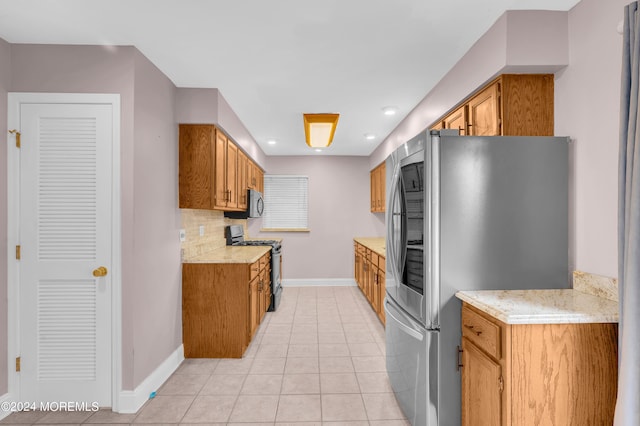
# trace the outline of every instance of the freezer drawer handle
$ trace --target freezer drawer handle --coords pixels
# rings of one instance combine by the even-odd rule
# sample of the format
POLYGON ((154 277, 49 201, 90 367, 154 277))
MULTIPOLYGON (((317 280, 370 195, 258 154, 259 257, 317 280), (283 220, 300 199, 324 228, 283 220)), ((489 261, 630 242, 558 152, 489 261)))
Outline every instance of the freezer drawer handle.
POLYGON ((423 335, 406 325, 395 317, 393 314, 392 315, 390 311, 387 307, 386 312, 387 316, 391 318, 400 326, 401 330, 418 340, 421 341, 423 340, 423 335))

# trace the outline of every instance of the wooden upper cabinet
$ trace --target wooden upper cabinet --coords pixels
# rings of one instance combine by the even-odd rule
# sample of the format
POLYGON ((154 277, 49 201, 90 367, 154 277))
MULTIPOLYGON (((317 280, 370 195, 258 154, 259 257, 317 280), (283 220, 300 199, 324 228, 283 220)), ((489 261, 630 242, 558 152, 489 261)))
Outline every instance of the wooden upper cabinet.
POLYGON ((261 169, 256 166, 257 168, 257 190, 262 193, 264 192, 264 173, 261 169))
POLYGON ((214 209, 214 175, 215 131, 212 125, 181 125, 179 127, 179 208, 204 209, 214 209))
POLYGON ((228 190, 228 196, 227 207, 234 209, 237 209, 239 204, 238 201, 240 197, 238 181, 238 150, 237 146, 228 140, 227 145, 226 179, 226 183, 228 190))
POLYGON ((500 83, 496 82, 485 89, 468 101, 469 123, 469 135, 480 136, 497 136, 501 134, 500 127, 499 100, 499 91, 500 83))
POLYGON ((446 129, 456 129, 460 131, 459 135, 467 135, 467 126, 468 122, 467 115, 467 105, 463 105, 444 118, 440 127, 446 129))
POLYGON ((238 208, 241 210, 246 210, 248 202, 247 197, 247 193, 248 183, 247 179, 248 171, 248 158, 242 151, 238 150, 237 169, 238 197, 238 208))
POLYGON ((443 120, 440 120, 435 123, 428 129, 433 130, 440 130, 444 128, 444 124, 443 120))
POLYGON ((430 131, 444 128, 459 129, 461 135, 491 136, 552 136, 554 132, 554 76, 550 74, 503 74, 475 92, 450 111, 440 120, 430 127, 430 131))
POLYGON ((385 195, 386 185, 385 187, 386 169, 385 162, 383 162, 370 172, 370 195, 371 203, 370 212, 385 212, 385 195))
POLYGON ((527 74, 521 75, 510 74, 502 76, 499 81, 501 85, 502 127, 502 134, 513 136, 553 136, 554 132, 554 76, 550 74, 527 74))
POLYGON ((258 191, 262 193, 264 189, 264 173, 256 163, 250 160, 249 159, 248 172, 248 188, 258 191))
POLYGON ((227 172, 226 168, 227 162, 227 149, 228 141, 225 135, 216 129, 215 157, 214 170, 215 193, 214 200, 214 208, 219 209, 223 209, 227 207, 228 194, 227 179, 227 172))
POLYGON ((249 159, 237 146, 233 141, 214 125, 202 125, 180 124, 179 129, 179 208, 224 210, 229 211, 237 211, 246 210, 247 166, 249 159))

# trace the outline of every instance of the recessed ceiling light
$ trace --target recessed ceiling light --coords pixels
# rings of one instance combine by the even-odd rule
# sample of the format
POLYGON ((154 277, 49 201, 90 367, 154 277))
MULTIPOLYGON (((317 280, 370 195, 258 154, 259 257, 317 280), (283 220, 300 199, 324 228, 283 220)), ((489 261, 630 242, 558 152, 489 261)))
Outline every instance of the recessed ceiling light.
POLYGON ((386 115, 391 116, 396 114, 398 110, 398 108, 393 106, 386 106, 382 108, 382 110, 385 116, 386 115))
POLYGON ((322 152, 322 149, 315 149, 316 152, 322 152))
POLYGON ((365 133, 364 135, 365 139, 370 140, 371 140, 375 139, 375 135, 370 133, 365 133))
POLYGON ((268 140, 267 143, 270 145, 274 145, 278 142, 276 140, 270 139, 272 140, 268 140))

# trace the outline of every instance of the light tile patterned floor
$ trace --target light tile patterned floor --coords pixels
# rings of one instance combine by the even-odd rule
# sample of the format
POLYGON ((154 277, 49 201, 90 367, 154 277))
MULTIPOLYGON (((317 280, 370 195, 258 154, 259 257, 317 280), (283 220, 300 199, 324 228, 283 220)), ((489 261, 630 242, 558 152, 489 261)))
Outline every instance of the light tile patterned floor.
POLYGON ((398 406, 385 373, 384 344, 384 328, 357 287, 284 288, 282 303, 277 312, 267 314, 244 358, 240 359, 187 359, 158 391, 156 397, 145 404, 137 414, 116 414, 104 409, 95 413, 48 413, 44 412, 16 413, 4 419, 0 424, 71 425, 87 424, 120 425, 127 424, 180 425, 268 425, 409 426, 398 406))

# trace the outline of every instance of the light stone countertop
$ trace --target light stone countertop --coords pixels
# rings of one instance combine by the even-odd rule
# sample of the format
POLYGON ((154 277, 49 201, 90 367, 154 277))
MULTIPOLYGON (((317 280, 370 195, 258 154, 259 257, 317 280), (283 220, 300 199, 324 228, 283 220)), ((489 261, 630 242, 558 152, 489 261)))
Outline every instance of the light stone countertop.
POLYGON ((372 250, 381 256, 386 257, 386 243, 384 237, 357 237, 353 240, 372 250))
POLYGON ((456 297, 465 302, 507 324, 543 324, 566 323, 617 323, 619 318, 618 309, 618 303, 607 299, 571 289, 552 289, 548 290, 499 290, 477 291, 460 291, 456 293, 456 297))
POLYGON ((258 261, 263 255, 271 250, 271 246, 224 246, 202 255, 188 259, 184 259, 182 263, 245 263, 249 264, 258 261))

